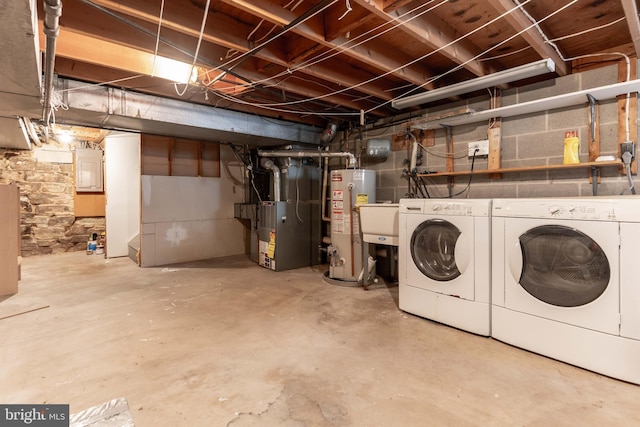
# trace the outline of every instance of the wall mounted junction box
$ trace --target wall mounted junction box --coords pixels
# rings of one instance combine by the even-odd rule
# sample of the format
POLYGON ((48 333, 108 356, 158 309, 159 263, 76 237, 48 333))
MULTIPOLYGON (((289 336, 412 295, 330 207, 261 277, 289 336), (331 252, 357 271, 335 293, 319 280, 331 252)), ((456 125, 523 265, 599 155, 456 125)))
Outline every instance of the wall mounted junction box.
POLYGON ((489 139, 481 140, 468 143, 468 156, 473 158, 475 152, 475 156, 488 156, 489 152, 489 139), (477 149, 477 152, 474 151, 477 149))

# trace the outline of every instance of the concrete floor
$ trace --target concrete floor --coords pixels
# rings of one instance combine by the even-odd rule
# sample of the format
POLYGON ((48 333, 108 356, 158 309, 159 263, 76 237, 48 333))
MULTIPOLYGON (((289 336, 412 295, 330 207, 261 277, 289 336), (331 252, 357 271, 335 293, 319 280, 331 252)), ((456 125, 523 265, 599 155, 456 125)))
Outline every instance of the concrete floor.
POLYGON ((322 269, 307 268, 281 273, 266 271, 241 256, 158 268, 140 269, 128 258, 105 260, 101 256, 73 253, 25 258, 19 293, 0 302, 0 318, 43 306, 47 308, 0 320, 0 403, 69 403, 73 413, 118 397, 127 398, 136 426, 550 426, 640 425, 640 387, 609 378, 401 312, 398 308, 397 287, 378 286, 373 290, 327 285, 322 279, 322 269))

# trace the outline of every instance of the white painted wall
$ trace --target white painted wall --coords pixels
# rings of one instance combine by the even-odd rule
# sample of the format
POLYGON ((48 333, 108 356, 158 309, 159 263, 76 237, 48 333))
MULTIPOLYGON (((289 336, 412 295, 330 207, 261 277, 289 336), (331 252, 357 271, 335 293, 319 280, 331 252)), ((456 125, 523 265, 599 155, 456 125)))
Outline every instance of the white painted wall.
POLYGON ((106 189, 106 221, 107 243, 106 251, 108 257, 119 257, 128 255, 128 242, 140 233, 140 134, 111 134, 105 138, 105 167, 106 189))
POLYGON ((243 169, 236 161, 230 149, 221 145, 221 178, 192 177, 142 176, 142 221, 141 244, 141 265, 145 267, 233 255, 244 254, 244 227, 234 216, 234 203, 240 203, 244 200, 242 183, 243 169))

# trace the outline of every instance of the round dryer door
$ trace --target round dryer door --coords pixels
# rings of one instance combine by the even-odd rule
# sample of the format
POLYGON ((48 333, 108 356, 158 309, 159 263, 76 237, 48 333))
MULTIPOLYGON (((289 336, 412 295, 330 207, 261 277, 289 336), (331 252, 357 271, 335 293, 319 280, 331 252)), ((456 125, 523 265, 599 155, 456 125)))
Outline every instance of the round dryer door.
POLYGON ((519 237, 522 254, 522 271, 519 283, 532 296, 549 304, 562 307, 575 307, 587 304, 597 299, 605 290, 608 285, 611 272, 609 262, 602 248, 589 236, 573 228, 557 225, 546 225, 531 229, 519 237))
POLYGON ((411 253, 414 262, 416 266, 424 275, 433 280, 440 281, 449 281, 458 277, 461 273, 456 263, 455 250, 458 239, 461 233, 459 229, 454 225, 444 220, 438 219, 433 219, 421 223, 413 232, 410 245, 411 253))

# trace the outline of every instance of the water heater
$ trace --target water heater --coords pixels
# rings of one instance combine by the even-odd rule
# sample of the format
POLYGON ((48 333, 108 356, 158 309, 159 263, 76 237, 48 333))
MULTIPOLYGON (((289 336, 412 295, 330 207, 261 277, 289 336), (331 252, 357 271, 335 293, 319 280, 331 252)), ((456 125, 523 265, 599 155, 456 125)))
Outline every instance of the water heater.
POLYGON ((331 229, 331 244, 328 249, 330 258, 329 278, 351 282, 357 282, 361 271, 363 262, 362 245, 360 234, 359 216, 355 210, 357 204, 375 203, 376 174, 374 170, 354 169, 345 169, 331 171, 331 205, 330 209, 331 229))

